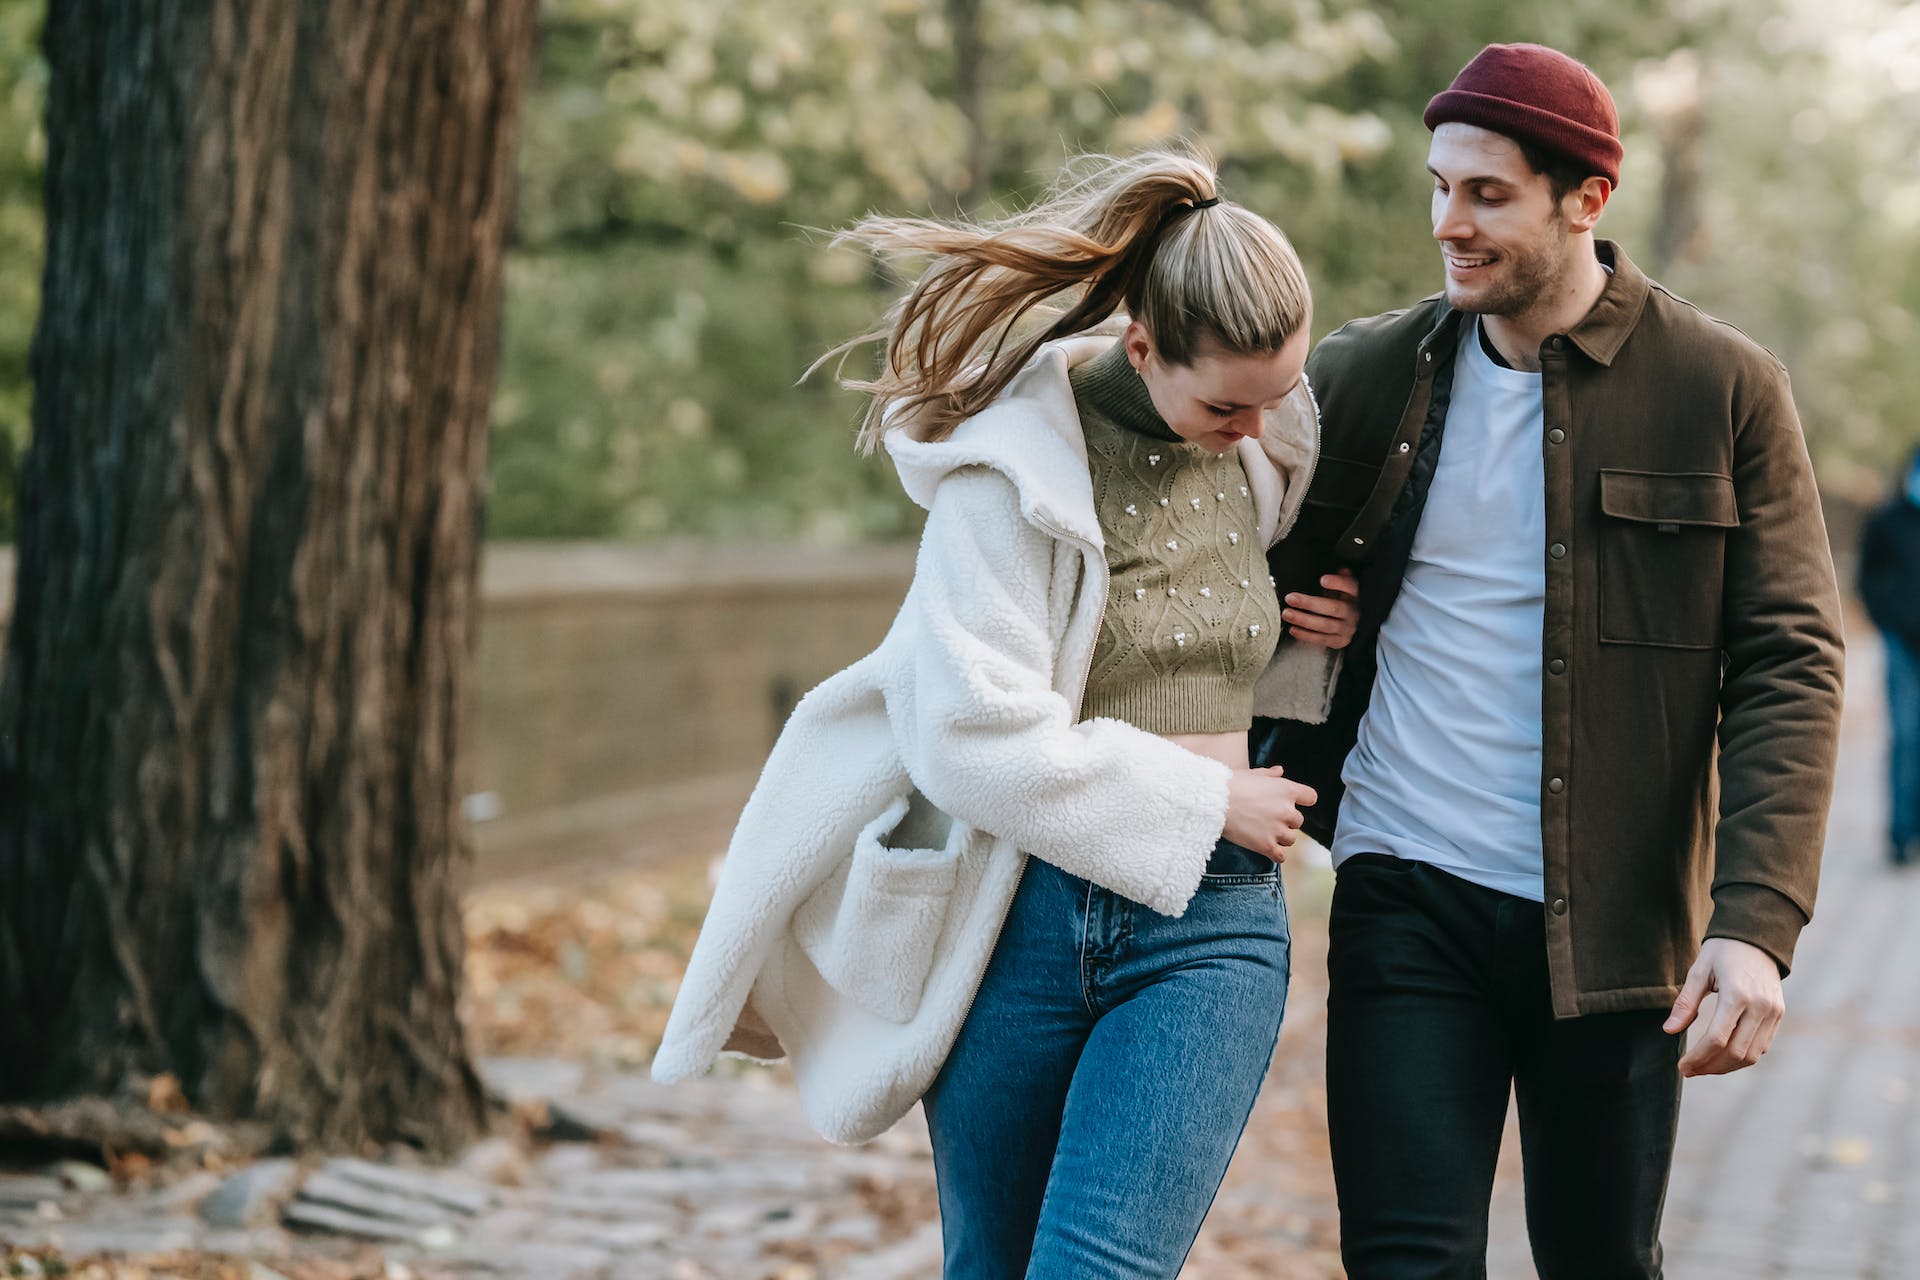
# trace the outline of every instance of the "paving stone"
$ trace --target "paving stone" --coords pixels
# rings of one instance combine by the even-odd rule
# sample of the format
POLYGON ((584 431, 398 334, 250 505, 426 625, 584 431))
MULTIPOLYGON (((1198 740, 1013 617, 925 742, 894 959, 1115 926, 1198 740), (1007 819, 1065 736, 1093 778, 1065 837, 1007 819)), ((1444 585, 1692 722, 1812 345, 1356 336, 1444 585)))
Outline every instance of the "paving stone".
POLYGON ((191 1248, 197 1244, 197 1234, 191 1223, 70 1223, 56 1234, 53 1242, 66 1253, 77 1255, 101 1253, 118 1254, 167 1251, 191 1248))
POLYGON ((456 1250, 442 1253, 432 1259, 433 1267, 453 1270, 458 1274, 512 1277, 539 1277, 543 1280, 571 1280, 599 1275, 615 1261, 611 1250, 588 1245, 524 1242, 491 1244, 483 1250, 456 1250))
POLYGON ((349 1179, 367 1187, 402 1197, 434 1204, 468 1217, 482 1211, 496 1201, 491 1189, 456 1172, 445 1170, 414 1170, 347 1157, 328 1161, 321 1171, 349 1179))
POLYGON ((477 1070, 488 1092, 508 1102, 544 1102, 578 1093, 589 1077, 585 1064, 562 1059, 497 1057, 482 1059, 477 1065, 477 1070))
POLYGON ((59 1202, 70 1194, 67 1185, 55 1177, 0 1172, 0 1209, 15 1207, 33 1208, 43 1201, 59 1202))
POLYGON ((942 1261, 942 1242, 939 1223, 930 1223, 922 1226, 906 1238, 884 1249, 850 1261, 840 1273, 841 1280, 921 1280, 930 1275, 939 1275, 942 1261))
POLYGON ((301 1172, 298 1163, 289 1159, 269 1159, 259 1161, 228 1178, 201 1203, 199 1213, 209 1225, 224 1228, 241 1228, 265 1224, 276 1217, 283 1202, 293 1193, 301 1172))
POLYGON ((113 1188, 112 1178, 102 1167, 83 1161, 67 1160, 58 1163, 55 1167, 55 1174, 65 1185, 80 1193, 90 1195, 99 1194, 109 1191, 113 1188))
POLYGON ((447 1224, 405 1219, 302 1198, 296 1200, 285 1209, 281 1220, 294 1227, 385 1242, 418 1243, 427 1240, 433 1229, 447 1224))

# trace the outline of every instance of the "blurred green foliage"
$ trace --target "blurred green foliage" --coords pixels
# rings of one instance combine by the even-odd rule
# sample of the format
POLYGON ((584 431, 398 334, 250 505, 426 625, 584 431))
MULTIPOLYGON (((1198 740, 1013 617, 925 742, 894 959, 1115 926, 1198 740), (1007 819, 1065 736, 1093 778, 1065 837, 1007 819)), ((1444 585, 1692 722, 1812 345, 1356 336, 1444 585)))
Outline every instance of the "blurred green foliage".
POLYGON ((20 459, 28 437, 30 401, 28 355, 39 295, 39 270, 42 259, 40 177, 45 151, 43 124, 46 70, 38 49, 43 6, 18 0, 0 0, 0 541, 11 539, 20 459))
MULTIPOLYGON (((1276 218, 1299 246, 1316 283, 1316 331, 1430 293, 1440 279, 1427 221, 1423 104, 1486 41, 1541 40, 1583 56, 1611 85, 1622 108, 1628 163, 1603 229, 1675 290, 1744 328, 1787 360, 1824 482, 1864 494, 1920 429, 1920 361, 1908 360, 1920 292, 1920 7, 1884 0, 1419 0, 545 0, 537 74, 526 105, 489 504, 493 536, 843 540, 910 533, 918 521, 880 460, 853 452, 857 404, 826 371, 795 385, 815 356, 874 323, 900 284, 823 234, 867 212, 990 213, 1036 195, 1069 154, 1191 136, 1216 151, 1228 195, 1276 218)), ((26 354, 36 302, 44 69, 35 49, 42 0, 0 0, 0 538, 10 529, 14 465, 26 432, 26 354)))

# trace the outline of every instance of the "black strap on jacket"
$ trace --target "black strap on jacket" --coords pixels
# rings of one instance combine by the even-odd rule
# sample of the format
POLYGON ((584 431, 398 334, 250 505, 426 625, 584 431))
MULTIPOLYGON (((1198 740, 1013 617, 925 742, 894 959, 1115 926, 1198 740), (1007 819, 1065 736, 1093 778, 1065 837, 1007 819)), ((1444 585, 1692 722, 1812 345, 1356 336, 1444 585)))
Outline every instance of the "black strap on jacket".
POLYGON ((1343 566, 1354 567, 1360 584, 1360 623, 1353 643, 1347 648, 1328 721, 1319 725, 1257 716, 1249 735, 1252 766, 1282 765, 1288 777, 1315 788, 1319 802, 1307 811, 1305 831, 1324 844, 1331 842, 1343 789, 1339 776, 1369 702, 1377 667, 1376 645, 1380 628, 1399 594, 1424 505, 1438 464, 1453 381, 1453 335, 1435 329, 1416 358, 1433 361, 1428 405, 1415 443, 1397 440, 1400 420, 1343 423, 1333 447, 1344 453, 1362 452, 1362 460, 1322 454, 1295 527, 1268 555, 1279 592, 1320 593, 1319 576, 1343 566))

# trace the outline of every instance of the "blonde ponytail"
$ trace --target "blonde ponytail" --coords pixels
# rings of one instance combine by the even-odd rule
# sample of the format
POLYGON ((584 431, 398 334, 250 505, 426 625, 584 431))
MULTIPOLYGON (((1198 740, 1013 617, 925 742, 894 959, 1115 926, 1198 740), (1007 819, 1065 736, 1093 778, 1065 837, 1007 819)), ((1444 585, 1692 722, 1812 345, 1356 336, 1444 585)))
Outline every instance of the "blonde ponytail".
POLYGON ((1275 351, 1306 324, 1311 301, 1304 271, 1287 238, 1273 224, 1238 205, 1217 201, 1217 175, 1212 160, 1196 150, 1153 150, 1125 158, 1084 156, 1051 195, 1025 212, 986 224, 869 216, 840 237, 891 259, 933 257, 906 296, 890 310, 884 327, 835 348, 822 361, 870 342, 885 342, 883 369, 873 380, 844 380, 843 384, 870 396, 860 435, 861 447, 871 451, 886 427, 909 426, 922 438, 939 439, 994 400, 1043 343, 1091 328, 1121 308, 1145 325, 1165 360, 1186 365, 1209 343, 1236 354, 1275 351))

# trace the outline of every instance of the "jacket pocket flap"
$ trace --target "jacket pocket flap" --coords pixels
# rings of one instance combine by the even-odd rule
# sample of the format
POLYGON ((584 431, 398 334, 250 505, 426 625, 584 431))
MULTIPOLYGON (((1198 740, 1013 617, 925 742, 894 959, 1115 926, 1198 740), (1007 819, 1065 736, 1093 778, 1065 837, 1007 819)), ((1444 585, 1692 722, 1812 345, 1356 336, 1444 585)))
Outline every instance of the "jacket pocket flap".
POLYGON ((1609 516, 1635 522, 1732 528, 1740 523, 1731 477, 1709 473, 1653 473, 1603 468, 1600 474, 1602 512, 1609 516))

